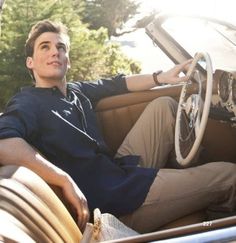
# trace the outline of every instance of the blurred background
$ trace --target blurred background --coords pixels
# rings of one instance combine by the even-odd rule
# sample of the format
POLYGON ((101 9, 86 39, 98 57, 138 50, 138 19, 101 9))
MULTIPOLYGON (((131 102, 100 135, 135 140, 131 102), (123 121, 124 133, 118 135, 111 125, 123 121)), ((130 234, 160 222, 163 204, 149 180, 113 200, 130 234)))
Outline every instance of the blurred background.
POLYGON ((225 20, 235 15, 232 8, 226 13, 221 11, 221 3, 226 4, 235 0, 197 0, 91 0, 45 0, 41 1, 33 0, 0 0, 0 6, 4 2, 1 12, 0 21, 0 109, 1 112, 9 99, 20 87, 33 84, 25 66, 24 44, 31 26, 40 20, 45 19, 49 19, 62 22, 68 27, 71 40, 71 48, 70 57, 72 66, 68 74, 68 81, 84 80, 82 81, 97 79, 103 77, 108 77, 120 73, 130 74, 135 73, 151 73, 159 69, 168 69, 173 63, 161 52, 159 48, 154 46, 151 39, 145 33, 145 26, 152 21, 156 14, 164 11, 171 12, 199 13, 204 14, 209 12, 213 15, 221 15, 225 20))

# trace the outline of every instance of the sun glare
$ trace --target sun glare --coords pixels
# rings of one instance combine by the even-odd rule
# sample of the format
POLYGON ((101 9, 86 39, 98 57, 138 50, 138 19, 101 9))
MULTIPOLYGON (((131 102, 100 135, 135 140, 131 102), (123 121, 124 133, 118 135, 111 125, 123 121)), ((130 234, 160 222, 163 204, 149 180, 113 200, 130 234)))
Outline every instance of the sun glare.
MULTIPOLYGON (((140 5, 139 14, 135 19, 131 20, 128 26, 133 26, 137 20, 150 15, 150 13, 163 11, 162 12, 192 15, 205 15, 209 17, 213 17, 220 18, 225 21, 228 21, 232 23, 236 23, 235 7, 235 0, 135 0, 141 4, 140 5)), ((150 73, 159 68, 166 70, 172 67, 173 63, 158 47, 154 47, 152 41, 145 33, 144 29, 140 29, 132 33, 118 37, 118 40, 121 44, 123 51, 130 57, 137 61, 139 61, 142 67, 142 73, 150 73)), ((198 47, 201 52, 204 47, 204 39, 202 39, 197 30, 202 28, 193 21, 189 23, 184 22, 186 28, 175 28, 175 25, 182 26, 178 23, 174 22, 175 18, 171 23, 171 30, 178 39, 180 36, 180 41, 187 40, 187 44, 184 41, 185 47, 192 51, 193 47, 198 47)), ((206 37, 210 37, 210 33, 207 33, 206 37)), ((217 43, 214 39, 211 43, 217 43)))
POLYGON ((235 6, 235 0, 180 0, 136 0, 141 3, 142 9, 144 12, 149 11, 157 11, 172 12, 180 14, 206 15, 212 17, 216 17, 221 18, 226 21, 228 20, 231 21, 236 19, 235 16, 235 9, 231 6, 235 6))

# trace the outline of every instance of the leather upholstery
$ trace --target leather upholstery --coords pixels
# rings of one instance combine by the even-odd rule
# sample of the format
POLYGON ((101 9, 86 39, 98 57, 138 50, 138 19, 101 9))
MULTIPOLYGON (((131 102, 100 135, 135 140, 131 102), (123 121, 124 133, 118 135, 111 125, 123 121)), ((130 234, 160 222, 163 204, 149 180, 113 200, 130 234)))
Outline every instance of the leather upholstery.
MULTIPOLYGON (((21 230, 30 237, 37 242, 66 242, 70 243, 77 242, 81 239, 82 235, 68 211, 50 187, 38 176, 33 172, 26 168, 13 166, 5 166, 0 168, 0 209, 8 213, 8 219, 10 214, 14 220, 10 220, 10 223, 18 221, 25 226, 21 230)), ((3 236, 4 232, 2 232, 3 236)))

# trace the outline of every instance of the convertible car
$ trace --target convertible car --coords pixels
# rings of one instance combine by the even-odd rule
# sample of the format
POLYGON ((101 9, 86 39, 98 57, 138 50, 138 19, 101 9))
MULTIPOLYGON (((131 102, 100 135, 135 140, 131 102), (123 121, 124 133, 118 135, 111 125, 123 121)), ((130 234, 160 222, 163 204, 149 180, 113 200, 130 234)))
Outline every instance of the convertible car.
MULTIPOLYGON (((132 93, 103 99, 96 106, 97 117, 106 142, 114 153, 147 104, 154 99, 161 96, 170 96, 179 101, 175 133, 175 146, 177 161, 183 167, 194 166, 194 157, 198 152, 202 163, 213 161, 228 161, 236 163, 236 61, 236 25, 217 19, 198 16, 189 16, 166 14, 158 14, 153 21, 146 26, 146 33, 153 41, 173 63, 179 63, 193 57, 193 63, 188 73, 190 77, 189 82, 172 86, 164 85, 149 91, 132 93)), ((12 166, 5 166, 0 168, 0 241, 7 242, 80 242, 83 236, 76 224, 69 206, 65 204, 59 190, 48 185, 34 173, 25 168, 12 166)), ((151 233, 110 240, 109 242, 217 242, 231 242, 236 240, 236 216, 207 221, 205 211, 202 210, 174 221, 151 233)))

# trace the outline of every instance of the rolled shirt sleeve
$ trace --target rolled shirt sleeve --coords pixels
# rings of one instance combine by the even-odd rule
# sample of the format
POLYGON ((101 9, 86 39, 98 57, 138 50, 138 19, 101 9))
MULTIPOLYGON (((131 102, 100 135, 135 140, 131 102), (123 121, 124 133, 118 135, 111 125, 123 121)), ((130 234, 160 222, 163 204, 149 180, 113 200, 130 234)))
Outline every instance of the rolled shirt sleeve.
POLYGON ((7 106, 5 111, 0 117, 0 139, 18 137, 25 139, 27 141, 35 138, 36 134, 38 130, 38 118, 37 120, 38 112, 37 113, 38 108, 37 105, 31 101, 30 101, 25 97, 21 95, 15 95, 10 101, 7 106))
POLYGON ((72 86, 77 87, 82 93, 88 97, 93 104, 97 103, 100 99, 110 96, 118 95, 120 94, 127 93, 129 92, 126 83, 126 79, 124 74, 120 74, 110 78, 106 78, 88 82, 76 82, 72 83, 72 86))

